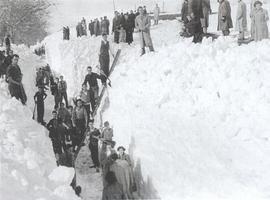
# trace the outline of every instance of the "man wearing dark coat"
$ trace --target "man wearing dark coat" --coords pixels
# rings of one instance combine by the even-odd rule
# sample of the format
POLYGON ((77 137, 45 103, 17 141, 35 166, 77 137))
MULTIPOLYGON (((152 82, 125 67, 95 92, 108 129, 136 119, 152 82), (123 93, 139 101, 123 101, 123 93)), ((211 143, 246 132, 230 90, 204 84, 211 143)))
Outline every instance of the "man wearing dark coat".
POLYGON ((92 90, 93 91, 95 100, 97 100, 99 93, 99 88, 98 84, 97 79, 101 79, 101 76, 97 74, 92 72, 92 68, 93 67, 89 66, 87 68, 88 73, 85 77, 85 79, 83 83, 83 84, 87 85, 87 82, 90 88, 90 90, 92 90))
POLYGON ((9 37, 12 37, 8 34, 5 38, 4 40, 6 48, 6 50, 7 52, 11 50, 11 38, 9 37))
POLYGON ((43 121, 44 113, 44 100, 46 99, 47 95, 44 91, 43 88, 40 87, 38 92, 35 94, 34 99, 35 102, 37 107, 37 121, 42 124, 44 124, 44 119, 43 121))
POLYGON ((185 25, 186 24, 187 24, 189 20, 188 19, 188 0, 184 0, 181 11, 181 18, 185 25))
POLYGON ((188 3, 188 12, 190 20, 190 21, 188 24, 191 34, 192 32, 193 38, 193 42, 195 43, 200 42, 202 41, 203 31, 201 23, 201 18, 203 18, 203 13, 202 0, 189 0, 188 3))
POLYGON ((4 64, 5 56, 3 51, 0 51, 0 78, 4 76, 6 73, 6 69, 4 69, 4 64))
POLYGON ((13 55, 13 51, 11 50, 10 49, 7 53, 7 55, 4 59, 2 67, 3 73, 5 76, 7 71, 8 66, 10 66, 12 62, 13 55))
POLYGON ((133 42, 133 35, 135 24, 135 22, 131 15, 125 15, 126 19, 126 24, 125 28, 126 32, 126 41, 129 45, 130 44, 133 42))
POLYGON ((109 53, 111 52, 112 53, 109 42, 107 39, 107 35, 104 33, 103 35, 102 33, 102 38, 100 50, 99 59, 102 78, 102 83, 105 84, 107 79, 109 75, 110 55, 109 53))
POLYGON ((109 30, 110 22, 107 18, 107 16, 104 16, 104 20, 106 23, 106 34, 109 35, 109 30))
POLYGON ((89 144, 89 148, 91 152, 91 155, 94 166, 95 167, 97 172, 99 172, 100 163, 99 162, 99 154, 98 147, 99 149, 98 143, 98 139, 100 136, 100 131, 96 128, 94 126, 94 121, 92 120, 90 120, 89 125, 86 131, 89 135, 89 140, 90 140, 89 144))
POLYGON ((113 19, 113 24, 112 31, 114 34, 114 41, 115 43, 119 43, 119 32, 121 21, 119 14, 116 10, 115 13, 115 17, 113 19))
POLYGON ((132 23, 132 24, 133 32, 135 27, 135 22, 136 16, 133 11, 134 10, 131 10, 129 15, 129 19, 132 23))
POLYGON ((93 36, 94 34, 94 23, 95 23, 92 19, 89 24, 88 28, 90 32, 90 35, 93 36))
POLYGON ((95 36, 101 35, 100 34, 100 23, 98 19, 96 19, 94 23, 94 32, 95 36))
POLYGON ((70 38, 70 30, 68 26, 66 28, 66 39, 69 40, 70 38))
POLYGON ((21 100, 22 104, 25 105, 27 100, 26 94, 22 84, 22 75, 19 65, 18 67, 19 56, 15 54, 14 54, 12 59, 12 63, 7 69, 7 74, 8 86, 11 97, 15 97, 16 99, 21 100))
POLYGON ((230 4, 228 0, 219 0, 218 20, 218 30, 221 30, 224 36, 226 36, 230 34, 230 28, 233 28, 233 24, 231 16, 231 8, 230 4))

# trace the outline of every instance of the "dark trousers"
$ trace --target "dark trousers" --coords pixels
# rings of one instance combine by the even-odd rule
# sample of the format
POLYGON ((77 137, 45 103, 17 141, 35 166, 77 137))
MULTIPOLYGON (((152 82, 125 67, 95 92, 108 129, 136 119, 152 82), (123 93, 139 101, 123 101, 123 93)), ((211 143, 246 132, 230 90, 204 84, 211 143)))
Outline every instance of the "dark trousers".
POLYGON ((63 98, 64 98, 66 106, 67 108, 68 106, 68 101, 67 96, 67 92, 65 91, 66 92, 61 92, 60 95, 60 102, 64 101, 63 100, 63 98))
POLYGON ((73 147, 78 146, 83 142, 85 129, 85 120, 83 119, 77 119, 75 123, 76 126, 74 135, 73 136, 72 141, 73 147))
POLYGON ((114 42, 118 44, 119 42, 119 35, 120 35, 118 31, 114 31, 114 42))
POLYGON ((109 75, 109 71, 110 59, 109 54, 107 55, 100 55, 99 59, 100 63, 100 67, 102 71, 102 77, 101 79, 102 83, 106 83, 106 81, 109 75))
POLYGON ((90 92, 90 99, 92 110, 93 113, 95 109, 96 100, 98 97, 98 91, 95 93, 97 93, 97 97, 95 97, 95 94, 93 90, 91 88, 89 92, 90 92))
POLYGON ((94 145, 90 143, 89 146, 89 148, 91 152, 91 156, 93 163, 95 167, 99 167, 100 166, 98 152, 98 145, 94 145))
POLYGON ((8 87, 11 97, 15 97, 16 99, 21 100, 22 104, 24 104, 25 106, 27 99, 25 92, 25 91, 22 85, 18 85, 10 83, 8 86, 8 87))
POLYGON ((54 94, 54 96, 55 104, 54 109, 57 109, 59 107, 60 99, 60 95, 58 94, 54 94))
POLYGON ((133 42, 133 31, 128 30, 127 32, 126 30, 126 41, 129 45, 130 44, 133 42))
POLYGON ((89 118, 90 112, 90 104, 86 104, 88 105, 84 105, 84 107, 86 110, 88 116, 89 118))
POLYGON ((43 123, 44 111, 44 102, 38 102, 37 105, 37 120, 39 123, 43 123))

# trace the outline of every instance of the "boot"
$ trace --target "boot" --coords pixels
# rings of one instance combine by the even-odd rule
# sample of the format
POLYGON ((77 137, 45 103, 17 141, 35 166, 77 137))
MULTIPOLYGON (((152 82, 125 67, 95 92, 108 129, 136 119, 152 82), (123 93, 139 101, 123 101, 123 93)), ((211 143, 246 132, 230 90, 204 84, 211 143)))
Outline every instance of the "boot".
POLYGON ((142 48, 141 53, 140 57, 141 55, 142 57, 145 53, 145 48, 142 48))
POLYGON ((149 48, 150 52, 154 52, 154 50, 153 46, 149 46, 149 48))
POLYGON ((98 167, 96 167, 96 172, 99 173, 100 171, 98 167))

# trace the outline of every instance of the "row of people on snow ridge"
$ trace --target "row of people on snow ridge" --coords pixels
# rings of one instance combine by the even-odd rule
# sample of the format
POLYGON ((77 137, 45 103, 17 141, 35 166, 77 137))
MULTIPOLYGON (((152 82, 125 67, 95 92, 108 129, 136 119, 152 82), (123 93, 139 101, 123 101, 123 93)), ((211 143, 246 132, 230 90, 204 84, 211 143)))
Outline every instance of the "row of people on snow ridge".
MULTIPOLYGON (((184 36, 186 32, 194 36, 194 42, 200 42, 202 39, 202 35, 207 33, 207 29, 209 25, 209 16, 212 12, 210 2, 210 0, 185 0, 182 7, 181 16, 186 28, 184 33, 184 36)), ((258 0, 252 0, 250 4, 251 31, 251 40, 260 41, 260 40, 269 38, 269 34, 268 29, 267 22, 269 18, 267 10, 262 8, 263 3, 258 0)), ((231 8, 229 0, 218 0, 219 5, 218 12, 218 30, 221 31, 224 36, 230 35, 230 29, 233 28, 233 22, 231 14, 231 8)), ((245 33, 247 30, 247 8, 245 0, 238 0, 238 5, 236 17, 236 30, 239 31, 239 36, 238 38, 240 42, 245 39, 245 33)))
MULTIPOLYGON (((136 30, 139 34, 140 38, 141 50, 141 55, 145 54, 145 47, 149 47, 149 51, 154 51, 152 40, 150 34, 151 19, 147 12, 145 5, 144 7, 139 7, 136 12, 130 11, 130 13, 121 13, 121 14, 117 11, 115 11, 115 15, 113 19, 112 28, 112 33, 114 36, 114 43, 118 43, 122 42, 130 44, 133 42, 133 35, 136 30)), ((110 23, 106 16, 103 19, 102 17, 100 22, 97 18, 96 20, 90 22, 88 28, 90 32, 90 35, 96 35, 94 36, 103 35, 109 35, 110 31, 109 29, 110 23)), ((85 35, 87 35, 87 31, 86 20, 83 18, 81 22, 79 22, 76 28, 78 37, 85 35)), ((157 3, 154 12, 154 24, 157 25, 159 20, 160 9, 157 3)), ((70 31, 68 27, 63 27, 63 39, 70 39, 70 31)))

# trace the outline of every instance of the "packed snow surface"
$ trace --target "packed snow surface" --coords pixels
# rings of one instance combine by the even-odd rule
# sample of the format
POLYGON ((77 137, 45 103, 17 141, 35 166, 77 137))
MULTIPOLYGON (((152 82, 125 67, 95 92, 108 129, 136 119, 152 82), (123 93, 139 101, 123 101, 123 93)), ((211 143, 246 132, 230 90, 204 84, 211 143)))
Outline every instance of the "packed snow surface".
POLYGON ((36 123, 32 118, 33 97, 35 90, 35 75, 36 67, 41 67, 44 63, 25 46, 13 46, 14 53, 19 54, 20 58, 19 64, 23 74, 23 82, 28 98, 28 106, 23 106, 19 101, 10 98, 7 87, 7 85, 3 79, 0 79, 0 124, 1 166, 0 193, 1 199, 10 200, 22 199, 33 200, 43 200, 47 199, 54 200, 67 200, 78 199, 69 185, 74 175, 74 169, 65 167, 57 168, 51 142, 48 136, 47 130, 42 126, 36 123))

